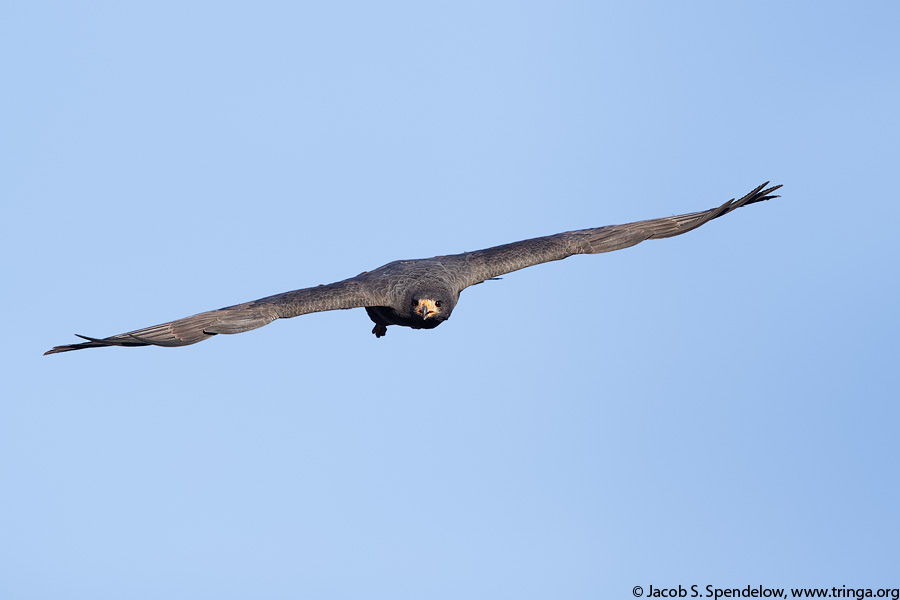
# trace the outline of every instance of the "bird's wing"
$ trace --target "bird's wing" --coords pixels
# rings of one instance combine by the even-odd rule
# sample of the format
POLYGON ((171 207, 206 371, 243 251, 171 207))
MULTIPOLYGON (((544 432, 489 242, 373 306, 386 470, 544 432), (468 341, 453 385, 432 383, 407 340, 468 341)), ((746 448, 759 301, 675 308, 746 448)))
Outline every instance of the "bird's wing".
POLYGON ((770 194, 782 186, 775 186, 765 189, 768 181, 738 200, 732 199, 718 207, 709 210, 681 215, 568 232, 526 240, 459 255, 466 261, 465 286, 473 285, 497 276, 541 263, 563 259, 576 254, 594 254, 623 249, 649 239, 656 239, 676 236, 692 230, 714 219, 746 205, 779 197, 770 194))
POLYGON ((217 334, 232 334, 244 332, 264 326, 279 318, 287 318, 315 312, 370 306, 387 305, 390 301, 380 282, 364 273, 357 277, 326 285, 286 292, 249 302, 202 313, 173 321, 101 339, 78 335, 87 342, 54 347, 44 355, 87 348, 110 346, 143 346, 152 345, 169 347, 190 345, 204 340, 217 334))

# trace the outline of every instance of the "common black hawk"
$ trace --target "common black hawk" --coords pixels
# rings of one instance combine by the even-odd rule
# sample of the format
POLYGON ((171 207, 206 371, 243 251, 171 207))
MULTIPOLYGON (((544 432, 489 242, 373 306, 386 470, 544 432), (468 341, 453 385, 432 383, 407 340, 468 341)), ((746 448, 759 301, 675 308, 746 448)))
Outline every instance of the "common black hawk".
POLYGON ((778 197, 772 194, 780 185, 765 189, 768 181, 738 200, 733 199, 714 209, 681 215, 561 233, 512 243, 476 251, 424 259, 394 261, 376 269, 339 282, 287 292, 100 339, 79 335, 85 342, 53 347, 45 355, 87 348, 111 346, 184 346, 199 342, 218 334, 236 334, 261 327, 275 320, 323 311, 364 307, 375 326, 372 332, 378 337, 384 336, 388 325, 399 325, 419 329, 432 329, 449 318, 463 289, 519 269, 580 254, 594 254, 623 249, 649 239, 667 238, 685 233, 740 207, 778 197))

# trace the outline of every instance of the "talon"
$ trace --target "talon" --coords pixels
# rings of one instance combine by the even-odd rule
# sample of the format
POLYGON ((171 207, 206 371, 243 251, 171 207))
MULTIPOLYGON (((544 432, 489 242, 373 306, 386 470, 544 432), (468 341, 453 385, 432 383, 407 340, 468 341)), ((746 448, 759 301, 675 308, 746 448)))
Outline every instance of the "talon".
POLYGON ((387 329, 385 325, 380 324, 376 324, 372 331, 373 335, 374 333, 377 339, 378 338, 385 336, 387 329))

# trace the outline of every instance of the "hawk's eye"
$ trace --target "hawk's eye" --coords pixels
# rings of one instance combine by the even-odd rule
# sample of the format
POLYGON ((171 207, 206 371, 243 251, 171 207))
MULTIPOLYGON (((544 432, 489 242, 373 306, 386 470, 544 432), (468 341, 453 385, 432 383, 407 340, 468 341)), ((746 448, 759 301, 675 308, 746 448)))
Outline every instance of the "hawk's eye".
POLYGON ((418 305, 418 301, 415 299, 414 298, 411 302, 412 307, 413 306, 417 306, 418 305))
POLYGON ((434 307, 440 308, 442 306, 442 302, 440 301, 435 301, 434 305, 436 306, 434 307))

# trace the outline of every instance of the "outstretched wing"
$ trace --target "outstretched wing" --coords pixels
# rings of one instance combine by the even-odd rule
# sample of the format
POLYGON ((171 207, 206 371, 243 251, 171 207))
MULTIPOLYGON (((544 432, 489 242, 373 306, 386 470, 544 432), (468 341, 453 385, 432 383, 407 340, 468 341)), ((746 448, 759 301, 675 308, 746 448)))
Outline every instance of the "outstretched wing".
POLYGON ((778 185, 765 189, 768 181, 737 201, 733 199, 714 209, 675 216, 574 231, 531 239, 464 254, 468 268, 466 274, 466 286, 473 285, 500 275, 538 264, 563 259, 576 254, 595 254, 623 249, 649 239, 658 239, 681 235, 742 206, 779 197, 771 194, 782 186, 778 185))
POLYGON ((143 346, 152 345, 169 347, 190 345, 204 340, 217 334, 232 334, 244 332, 264 326, 279 318, 287 318, 315 312, 370 306, 386 305, 389 301, 376 279, 363 275, 336 283, 282 293, 249 302, 202 313, 170 322, 104 338, 94 338, 78 335, 87 342, 54 347, 44 355, 87 348, 110 346, 143 346))

